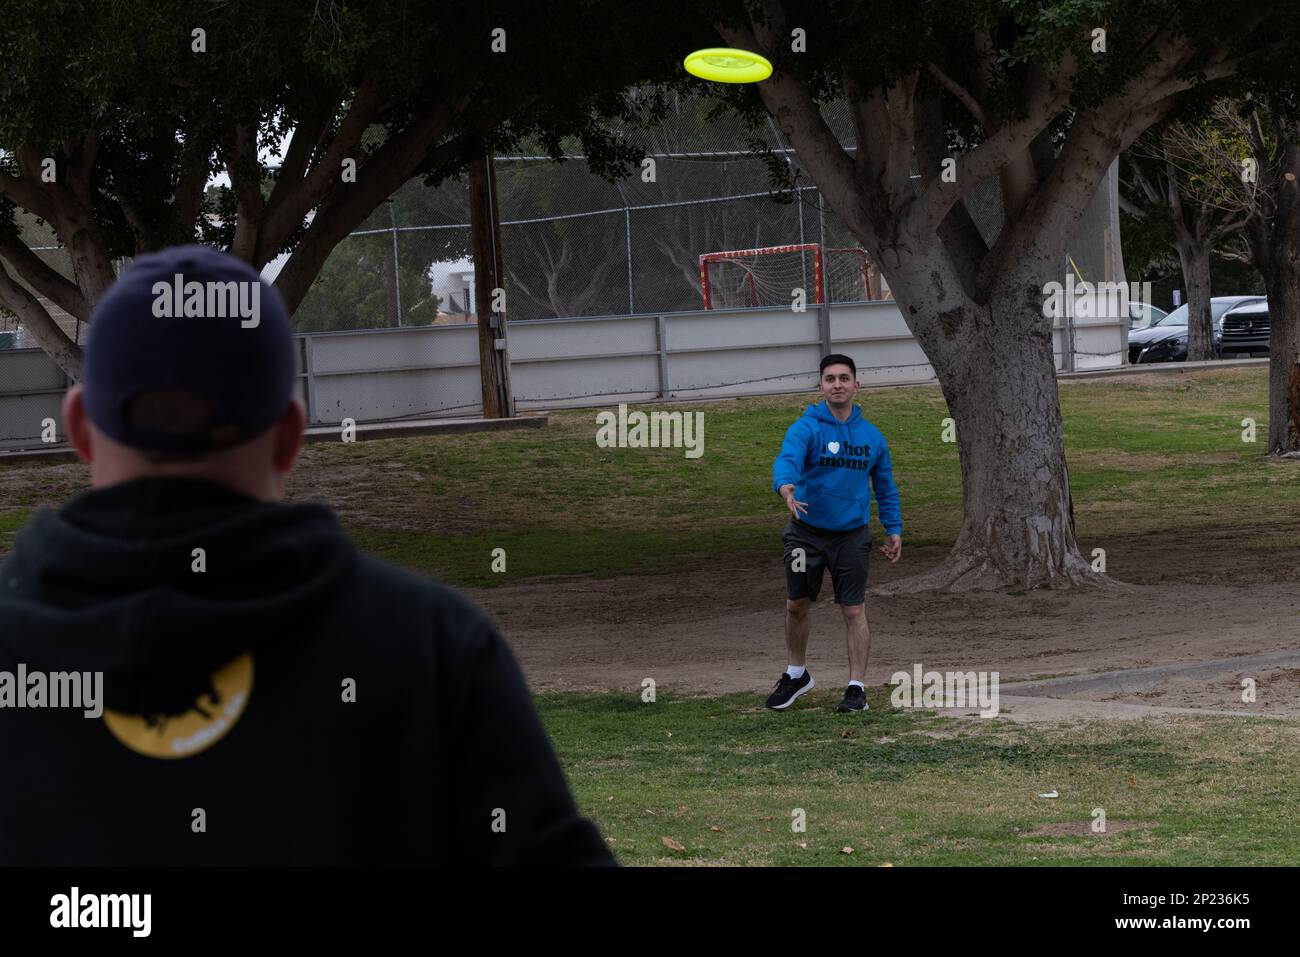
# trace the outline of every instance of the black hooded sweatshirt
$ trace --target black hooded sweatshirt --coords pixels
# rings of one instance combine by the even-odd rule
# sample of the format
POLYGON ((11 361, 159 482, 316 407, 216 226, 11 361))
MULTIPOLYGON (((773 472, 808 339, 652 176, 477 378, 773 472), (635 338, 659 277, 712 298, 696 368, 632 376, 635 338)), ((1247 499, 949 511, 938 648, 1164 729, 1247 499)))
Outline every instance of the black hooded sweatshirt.
POLYGON ((614 862, 594 825, 579 815, 513 656, 482 610, 450 588, 358 553, 329 509, 321 505, 264 503, 213 483, 192 479, 146 478, 83 493, 57 512, 42 508, 21 531, 0 573, 0 673, 39 672, 103 672, 103 718, 72 708, 0 707, 0 865, 441 864, 608 864, 614 862), (129 748, 107 725, 112 714, 178 717, 212 702, 212 675, 251 655, 251 685, 241 712, 220 738, 188 756, 160 758, 129 748))

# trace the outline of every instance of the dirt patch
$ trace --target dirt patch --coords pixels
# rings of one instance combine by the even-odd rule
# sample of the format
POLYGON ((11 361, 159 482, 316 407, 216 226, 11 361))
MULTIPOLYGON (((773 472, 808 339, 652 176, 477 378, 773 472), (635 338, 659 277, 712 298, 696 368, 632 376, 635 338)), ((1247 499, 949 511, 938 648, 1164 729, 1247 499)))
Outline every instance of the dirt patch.
MULTIPOLYGON (((1082 591, 867 597, 873 645, 867 683, 883 686, 894 672, 913 668, 998 671, 1003 681, 1198 661, 1300 648, 1300 546, 1300 521, 1254 525, 1230 524, 1199 531, 1093 537, 1079 542, 1085 555, 1104 547, 1110 574, 1128 585, 1112 591, 1082 591)), ((731 554, 684 564, 672 575, 572 578, 466 591, 496 617, 536 690, 622 690, 639 695, 643 678, 654 678, 660 690, 678 694, 766 693, 785 665, 783 634, 784 581, 778 533, 774 531, 772 553, 731 554)), ((375 449, 369 462, 298 470, 290 497, 329 501, 347 521, 463 532, 480 528, 479 511, 468 497, 450 508, 441 478, 375 449), (382 516, 374 505, 380 484, 385 489, 382 516)), ((1118 703, 1247 711, 1277 716, 1300 713, 1300 669, 1277 669, 1196 679, 1171 679, 1138 695, 1080 698, 1081 704, 1118 703), (1241 702, 1241 679, 1255 678, 1256 702, 1241 702)), ((80 463, 28 465, 4 467, 7 507, 57 506, 87 487, 87 468, 80 463)), ((843 626, 835 606, 824 599, 814 607, 808 664, 823 690, 839 687, 848 680, 843 626)), ((925 571, 943 559, 948 548, 907 546, 898 566, 873 555, 871 582, 877 586, 925 571)), ((310 446, 304 457, 328 454, 310 446)))
POLYGON ((1106 838, 1126 831, 1149 828, 1155 825, 1151 822, 1122 821, 1106 820, 1105 831, 1093 831, 1093 820, 1084 822, 1063 822, 1042 825, 1031 830, 1019 831, 1020 837, 1083 837, 1106 838))
POLYGON ((8 463, 0 461, 0 472, 4 485, 4 508, 33 508, 41 506, 56 508, 89 488, 90 468, 81 462, 37 463, 23 461, 8 463))
POLYGON ((1131 694, 1112 694, 1084 691, 1069 697, 1098 701, 1131 700, 1168 707, 1220 709, 1255 712, 1282 716, 1300 713, 1300 668, 1275 668, 1255 672, 1243 671, 1206 678, 1175 677, 1131 694))
MULTIPOLYGON (((1298 648, 1300 553, 1247 551, 1239 547, 1248 530, 1227 527, 1193 536, 1168 534, 1091 540, 1081 546, 1106 548, 1110 573, 1129 584, 1116 590, 867 597, 873 641, 867 684, 885 685, 893 673, 921 663, 926 669, 998 671, 1003 681, 1189 662, 1298 648)), ((466 591, 497 617, 535 690, 616 689, 639 694, 643 678, 654 678, 660 691, 683 693, 766 692, 785 665, 783 637, 784 578, 778 550, 774 555, 729 555, 667 575, 554 581, 466 591)), ((830 689, 848 681, 844 628, 835 606, 821 600, 814 606, 808 665, 820 686, 830 689)), ((909 548, 897 566, 872 558, 871 583, 881 584, 924 571, 942 560, 946 548, 909 548)), ((1256 694, 1282 702, 1294 677, 1266 675, 1256 694)), ((1232 678, 1201 683, 1204 695, 1224 695, 1232 678)), ((1188 687, 1184 699, 1141 703, 1205 707, 1188 687)), ((1239 682, 1234 710, 1241 710, 1239 682)))

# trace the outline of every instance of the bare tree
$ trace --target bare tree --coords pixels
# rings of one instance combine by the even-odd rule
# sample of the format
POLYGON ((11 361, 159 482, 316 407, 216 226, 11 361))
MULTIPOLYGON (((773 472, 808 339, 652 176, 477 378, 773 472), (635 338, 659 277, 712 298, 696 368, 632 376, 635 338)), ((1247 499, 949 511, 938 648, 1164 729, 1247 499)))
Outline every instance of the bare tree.
POLYGON ((1300 132, 1295 105, 1279 95, 1260 99, 1216 100, 1203 123, 1183 128, 1176 136, 1182 179, 1192 182, 1210 214, 1228 223, 1218 255, 1252 264, 1264 277, 1270 316, 1269 427, 1268 454, 1300 458, 1300 215, 1297 176, 1300 172, 1300 132))
POLYGON ((1231 101, 1216 100, 1210 112, 1198 121, 1175 121, 1140 138, 1127 155, 1121 180, 1137 215, 1143 216, 1158 209, 1170 221, 1188 300, 1188 360, 1202 360, 1215 358, 1210 269, 1211 255, 1245 229, 1255 197, 1242 187, 1239 160, 1249 146, 1243 131, 1222 122, 1222 117, 1234 113, 1231 101))

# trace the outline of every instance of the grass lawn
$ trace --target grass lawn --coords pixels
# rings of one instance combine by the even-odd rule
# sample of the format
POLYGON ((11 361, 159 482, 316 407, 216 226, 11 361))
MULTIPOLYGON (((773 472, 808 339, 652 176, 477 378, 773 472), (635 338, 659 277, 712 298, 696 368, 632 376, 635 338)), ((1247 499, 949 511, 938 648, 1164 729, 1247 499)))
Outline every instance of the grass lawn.
MULTIPOLYGON (((488 586, 546 575, 590 574, 600 576, 665 572, 707 555, 769 549, 786 513, 770 487, 772 462, 786 428, 814 398, 783 396, 688 405, 705 411, 705 453, 688 460, 681 449, 598 449, 594 409, 553 413, 550 427, 492 436, 470 435, 313 447, 308 467, 321 469, 367 462, 422 475, 408 487, 380 487, 367 497, 367 517, 350 521, 350 530, 366 550, 462 586, 488 586), (491 574, 487 555, 499 545, 509 554, 509 575, 491 574), (388 513, 383 503, 397 495, 402 514, 388 513)), ((1061 384, 1061 398, 1079 538, 1126 530, 1134 535, 1177 526, 1187 531, 1221 527, 1227 514, 1238 527, 1251 526, 1265 536, 1243 535, 1243 541, 1276 548, 1300 545, 1294 533, 1279 541, 1269 527, 1277 518, 1291 519, 1300 503, 1300 473, 1295 465, 1266 459, 1266 367, 1144 377, 1061 384), (1243 442, 1241 421, 1250 416, 1257 422, 1257 442, 1243 442)), ((946 545, 955 539, 961 520, 960 475, 955 444, 940 441, 946 408, 936 386, 860 392, 864 414, 882 429, 889 442, 902 500, 906 543, 946 545)), ((380 473, 361 481, 385 482, 380 473)), ((876 539, 884 533, 873 518, 876 539)))
POLYGON ((581 808, 598 825, 623 864, 818 865, 1292 865, 1300 856, 1300 830, 1295 829, 1292 783, 1300 772, 1300 745, 1294 722, 1210 717, 1086 723, 1071 726, 1019 725, 1004 719, 958 719, 889 709, 888 688, 872 688, 867 715, 835 715, 839 693, 804 697, 790 713, 768 713, 754 695, 680 699, 662 695, 652 704, 633 694, 541 695, 537 701, 581 808), (1091 832, 1096 807, 1105 810, 1107 834, 1091 832), (795 808, 805 811, 806 832, 793 832, 795 808), (1036 796, 1056 789, 1056 800, 1036 796), (685 849, 671 850, 664 837, 685 849))
MULTIPOLYGON (((556 412, 547 429, 315 445, 306 449, 291 495, 319 496, 342 508, 357 544, 371 553, 460 586, 490 586, 546 576, 588 574, 602 577, 672 571, 704 556, 770 549, 786 513, 770 487, 772 462, 786 428, 817 396, 808 394, 681 405, 704 411, 704 455, 688 460, 681 449, 601 449, 595 445, 595 409, 556 412), (491 573, 489 555, 497 546, 508 549, 508 575, 491 573)), ((1134 535, 1176 526, 1188 532, 1221 527, 1227 514, 1243 532, 1243 547, 1298 548, 1300 534, 1270 528, 1279 519, 1290 520, 1300 505, 1300 472, 1295 465, 1266 459, 1267 367, 1244 368, 1062 383, 1061 398, 1078 534, 1083 539, 1123 529, 1134 535), (1242 419, 1257 422, 1257 442, 1242 442, 1242 419)), ((937 386, 860 391, 863 412, 888 438, 902 502, 907 545, 952 543, 962 520, 957 446, 939 440, 947 410, 937 386)), ((31 463, 0 464, 0 478, 22 469, 28 480, 0 506, 0 555, 37 500, 61 501, 80 488, 48 490, 31 463)), ((873 518, 875 538, 884 534, 873 518)))

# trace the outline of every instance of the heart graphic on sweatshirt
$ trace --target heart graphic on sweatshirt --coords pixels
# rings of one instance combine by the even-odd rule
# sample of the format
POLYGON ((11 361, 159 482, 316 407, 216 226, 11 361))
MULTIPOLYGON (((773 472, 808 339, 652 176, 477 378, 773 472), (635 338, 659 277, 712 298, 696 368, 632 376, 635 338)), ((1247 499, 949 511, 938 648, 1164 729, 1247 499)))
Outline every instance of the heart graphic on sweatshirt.
POLYGON ((840 444, 838 441, 828 442, 827 447, 828 451, 832 454, 836 454, 840 449, 840 444))

